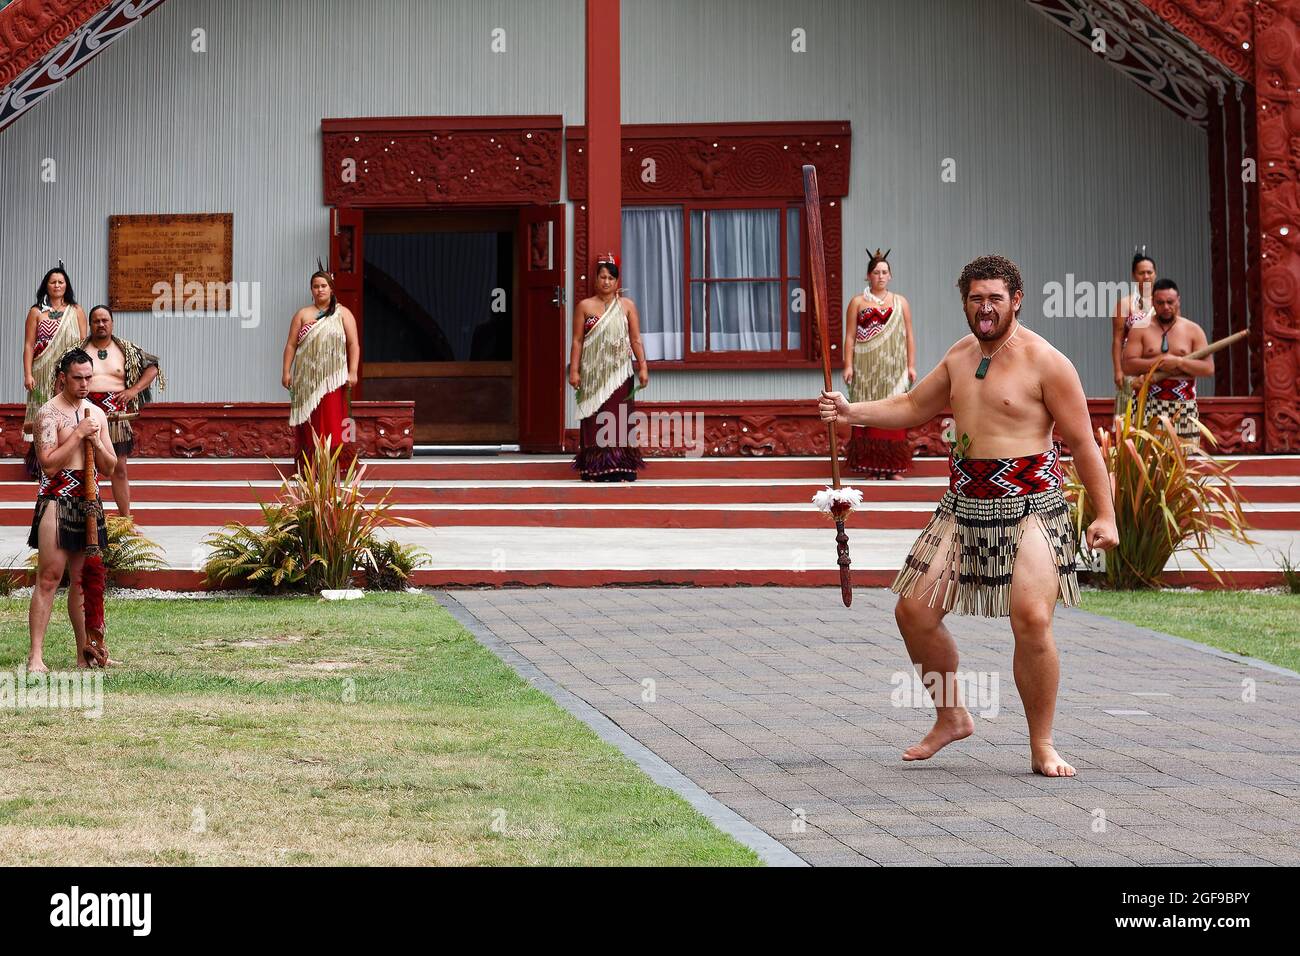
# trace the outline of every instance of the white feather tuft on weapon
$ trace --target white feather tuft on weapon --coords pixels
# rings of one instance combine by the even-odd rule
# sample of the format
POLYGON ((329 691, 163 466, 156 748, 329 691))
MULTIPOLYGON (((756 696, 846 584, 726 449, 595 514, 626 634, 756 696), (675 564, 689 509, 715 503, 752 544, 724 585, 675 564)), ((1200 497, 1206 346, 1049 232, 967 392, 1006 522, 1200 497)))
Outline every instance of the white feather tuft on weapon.
POLYGON ((841 520, 863 505, 863 494, 858 488, 848 487, 834 488, 828 487, 814 494, 812 501, 819 510, 833 518, 841 520))

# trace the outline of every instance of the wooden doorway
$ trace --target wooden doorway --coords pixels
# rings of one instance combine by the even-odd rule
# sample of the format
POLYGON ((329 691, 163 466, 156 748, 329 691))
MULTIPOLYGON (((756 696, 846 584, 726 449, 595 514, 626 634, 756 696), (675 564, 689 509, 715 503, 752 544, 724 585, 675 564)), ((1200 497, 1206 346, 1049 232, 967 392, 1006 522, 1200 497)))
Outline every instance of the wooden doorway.
POLYGON ((526 451, 553 452, 562 449, 565 393, 565 205, 559 202, 564 129, 560 115, 493 117, 386 117, 326 118, 321 121, 324 201, 331 209, 331 261, 339 299, 357 315, 363 354, 355 398, 411 400, 415 403, 415 442, 422 444, 518 444, 526 451), (444 267, 422 268, 404 260, 443 261, 444 267), (447 261, 464 262, 464 270, 448 270, 447 261))
POLYGON ((417 444, 510 444, 518 441, 518 359, 516 210, 457 210, 367 211, 362 271, 363 324, 361 377, 366 383, 366 397, 372 400, 409 400, 415 402, 414 437, 417 444))
POLYGON ((356 398, 414 402, 414 442, 429 445, 518 444, 523 451, 552 452, 562 449, 565 387, 565 269, 564 208, 562 204, 508 208, 348 209, 336 210, 331 259, 339 298, 357 317, 362 356, 356 398))

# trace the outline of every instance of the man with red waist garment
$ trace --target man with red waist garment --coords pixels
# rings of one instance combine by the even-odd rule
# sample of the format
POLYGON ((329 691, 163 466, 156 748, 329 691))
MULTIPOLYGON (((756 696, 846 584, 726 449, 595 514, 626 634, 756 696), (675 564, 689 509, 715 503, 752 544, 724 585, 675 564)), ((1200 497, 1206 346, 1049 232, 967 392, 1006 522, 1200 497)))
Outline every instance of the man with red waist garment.
POLYGON ((127 469, 128 459, 135 449, 132 419, 138 417, 140 407, 153 399, 152 387, 166 388, 158 358, 132 342, 115 336, 113 315, 107 305, 96 305, 89 314, 90 336, 80 345, 92 359, 93 371, 87 399, 105 412, 117 463, 111 474, 112 492, 119 516, 132 519, 130 492, 127 469))
POLYGON ((1098 516, 1085 532, 1091 549, 1109 550, 1118 542, 1107 469, 1093 437, 1085 395, 1075 368, 1052 344, 1018 322, 1024 282, 1014 262, 994 254, 975 259, 964 268, 958 282, 965 318, 970 330, 911 391, 881 400, 850 404, 839 392, 823 392, 819 404, 821 419, 882 428, 915 428, 950 406, 959 438, 950 461, 950 486, 891 587, 900 595, 894 613, 910 657, 934 700, 938 719, 928 734, 902 754, 904 760, 926 760, 948 744, 972 735, 975 725, 957 687, 958 648, 943 620, 948 612, 1009 618, 1014 638, 1013 675, 1026 711, 1032 771, 1051 777, 1074 777, 1075 769, 1054 749, 1052 733, 1059 677, 1059 660, 1051 629, 1056 600, 1077 605, 1076 544, 1069 508, 1062 495, 1059 454, 1052 440, 1054 426, 1066 442, 1098 516))
POLYGON ((90 356, 79 348, 71 349, 60 359, 56 381, 59 391, 39 409, 35 422, 35 450, 42 473, 28 544, 39 553, 29 612, 30 651, 27 666, 28 672, 47 672, 43 657, 44 640, 54 598, 66 569, 69 578, 68 613, 77 643, 78 668, 86 666, 83 654, 87 641, 81 579, 87 543, 87 515, 94 511, 100 548, 108 545, 101 500, 85 501, 84 441, 89 439, 93 447, 96 472, 112 473, 117 464, 105 413, 86 399, 93 373, 90 356))
POLYGON ((1168 373, 1160 382, 1153 381, 1148 394, 1143 427, 1167 414, 1180 438, 1199 442, 1201 434, 1198 424, 1195 378, 1214 376, 1214 356, 1197 359, 1184 358, 1191 352, 1203 348, 1207 343, 1206 335, 1199 325, 1181 315, 1179 290, 1173 280, 1162 277, 1153 287, 1154 320, 1147 327, 1131 329, 1122 356, 1122 371, 1129 376, 1144 376, 1157 361, 1164 360, 1157 375, 1168 373))

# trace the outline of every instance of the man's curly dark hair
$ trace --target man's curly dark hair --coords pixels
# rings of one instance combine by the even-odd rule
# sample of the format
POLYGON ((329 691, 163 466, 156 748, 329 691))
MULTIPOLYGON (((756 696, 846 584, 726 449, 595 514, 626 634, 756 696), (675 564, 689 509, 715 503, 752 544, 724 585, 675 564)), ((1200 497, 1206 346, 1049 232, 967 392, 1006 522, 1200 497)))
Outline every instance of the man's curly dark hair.
POLYGON ((963 301, 969 292, 972 281, 1000 279, 1005 280, 1009 297, 1017 291, 1023 291, 1023 284, 1021 274, 1016 264, 1006 257, 999 255, 984 255, 973 260, 964 267, 957 282, 963 301))

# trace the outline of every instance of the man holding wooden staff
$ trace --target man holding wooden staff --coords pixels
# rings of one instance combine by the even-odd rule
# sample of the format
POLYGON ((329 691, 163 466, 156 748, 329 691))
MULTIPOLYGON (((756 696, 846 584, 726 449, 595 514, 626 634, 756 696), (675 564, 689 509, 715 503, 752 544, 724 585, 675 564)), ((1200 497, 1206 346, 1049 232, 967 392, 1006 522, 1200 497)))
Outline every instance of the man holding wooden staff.
POLYGON ((90 356, 80 348, 72 348, 59 360, 56 383, 59 391, 41 407, 35 420, 35 450, 42 473, 28 545, 38 551, 38 564, 29 611, 30 650, 27 670, 44 673, 43 644, 54 597, 66 569, 69 575, 68 614, 77 642, 78 667, 87 666, 87 641, 82 589, 82 571, 87 549, 87 516, 95 509, 100 549, 108 545, 102 505, 97 495, 88 502, 85 493, 85 442, 91 442, 97 472, 112 473, 118 461, 108 437, 110 428, 105 413, 86 399, 94 372, 90 356))
POLYGON ((1178 288, 1173 279, 1161 278, 1153 286, 1154 321, 1145 327, 1134 327, 1130 332, 1121 358, 1121 369, 1128 376, 1143 376, 1158 362, 1163 362, 1149 389, 1145 410, 1144 428, 1162 415, 1167 415, 1180 438, 1197 442, 1201 436, 1196 398, 1196 378, 1214 376, 1213 355, 1197 358, 1189 354, 1207 348, 1206 335, 1198 324, 1180 315, 1180 300, 1178 288))
POLYGON ((1018 267, 1004 256, 988 255, 966 264, 957 283, 970 333, 958 340, 937 366, 910 391, 878 401, 851 403, 839 392, 823 391, 818 404, 822 420, 883 428, 915 428, 951 407, 955 423, 949 489, 909 554, 892 587, 899 597, 894 614, 911 658, 934 701, 938 717, 931 731, 901 755, 908 761, 929 759, 942 748, 974 733, 974 721, 962 701, 957 679, 959 650, 943 619, 950 612, 1009 618, 1015 642, 1013 670, 1027 719, 1031 769, 1048 777, 1072 777, 1076 771, 1054 748, 1052 733, 1059 679, 1059 662, 1051 628, 1056 602, 1077 605, 1076 544, 1068 506, 1062 495, 1059 450, 1052 440, 1054 426, 1069 445, 1075 465, 1098 514, 1085 533, 1093 550, 1110 550, 1118 539, 1106 465, 1095 442, 1080 377, 1068 359, 1019 320, 1024 285, 1018 267))

